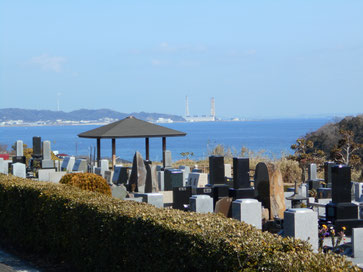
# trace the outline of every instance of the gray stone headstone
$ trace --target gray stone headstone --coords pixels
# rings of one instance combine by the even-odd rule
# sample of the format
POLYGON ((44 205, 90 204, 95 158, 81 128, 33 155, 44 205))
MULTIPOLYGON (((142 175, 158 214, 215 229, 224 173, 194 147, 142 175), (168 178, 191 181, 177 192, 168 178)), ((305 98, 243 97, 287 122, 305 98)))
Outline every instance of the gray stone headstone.
POLYGON ((179 168, 183 173, 183 186, 185 186, 188 180, 189 175, 191 171, 190 172, 190 167, 188 166, 179 166, 179 168))
POLYGON ((143 202, 143 198, 141 197, 134 197, 130 198, 126 198, 122 200, 128 201, 143 202))
POLYGON ((106 170, 107 172, 109 169, 109 161, 105 159, 101 160, 100 161, 100 174, 103 178, 106 170))
POLYGON ((51 160, 51 145, 50 141, 43 141, 43 146, 42 150, 43 156, 43 160, 51 160))
POLYGON ((104 172, 104 176, 103 176, 106 180, 109 185, 112 185, 112 181, 114 173, 112 170, 107 170, 104 172))
MULTIPOLYGON (((321 217, 325 217, 326 215, 326 210, 325 206, 323 207, 319 207, 318 210, 318 216, 321 217)), ((331 197, 330 199, 328 198, 324 198, 326 199, 318 199, 318 203, 320 204, 324 204, 325 205, 331 202, 332 202, 332 201, 331 197)))
POLYGON ((306 208, 299 208, 295 209, 289 209, 284 212, 284 235, 296 238, 307 241, 311 244, 314 251, 316 252, 318 249, 318 217, 317 213, 310 209, 306 208))
POLYGON ((72 171, 72 172, 77 171, 75 172, 80 172, 87 173, 88 168, 87 161, 88 160, 82 159, 77 159, 74 164, 72 171))
POLYGON ((286 209, 288 209, 292 208, 292 201, 288 199, 285 199, 292 196, 293 194, 294 196, 294 192, 290 191, 287 192, 284 192, 285 202, 286 209))
POLYGON ((143 193, 145 192, 145 188, 146 178, 147 173, 144 161, 140 153, 140 152, 137 151, 134 156, 133 161, 132 169, 129 181, 130 191, 133 192, 138 192, 143 193))
POLYGON ((12 164, 12 174, 15 176, 23 178, 26 178, 26 165, 21 163, 16 163, 12 164))
POLYGON ((164 171, 159 171, 157 172, 158 178, 158 186, 160 191, 164 191, 164 171))
POLYGON ((5 166, 5 163, 3 158, 0 158, 0 173, 5 174, 5 168, 4 170, 5 166))
POLYGON ((258 229, 262 229, 262 207, 261 202, 259 202, 255 199, 238 199, 232 202, 232 218, 239 220, 252 225, 256 227, 258 229))
POLYGON ((213 211, 213 198, 207 195, 193 195, 193 196, 189 198, 190 208, 190 210, 195 212, 202 213, 212 213, 213 211))
POLYGON ((155 165, 150 165, 149 163, 145 163, 145 167, 147 171, 145 186, 145 193, 154 193, 159 191, 158 180, 158 178, 155 165))
POLYGON ((50 181, 50 175, 51 173, 55 173, 55 169, 39 169, 38 172, 38 180, 41 181, 50 181))
POLYGON ((315 180, 319 179, 317 177, 317 165, 313 163, 309 165, 308 170, 308 180, 315 180))
POLYGON ((232 165, 230 164, 224 164, 224 167, 225 177, 232 177, 232 165))
POLYGON ((352 242, 353 252, 354 258, 363 258, 363 228, 353 228, 352 231, 352 242))
POLYGON ((165 150, 164 155, 165 153, 165 168, 169 168, 172 167, 172 158, 171 151, 169 150, 165 150))
POLYGON ((3 174, 4 174, 8 175, 9 173, 9 164, 12 164, 12 160, 4 160, 3 163, 3 174))
POLYGON ((193 173, 193 172, 189 174, 188 182, 187 185, 190 186, 195 187, 193 188, 200 187, 206 187, 206 186, 208 183, 208 175, 205 173, 193 173))
POLYGON ((163 194, 159 193, 137 193, 136 192, 135 197, 142 197, 143 201, 144 202, 156 206, 154 207, 163 208, 163 194))
POLYGON ((16 156, 19 157, 24 156, 23 149, 23 141, 21 140, 17 140, 16 143, 16 156))
POLYGON ((354 184, 355 190, 355 198, 354 196, 355 201, 362 202, 363 202, 363 183, 361 182, 357 182, 354 184))
POLYGON ((309 197, 308 193, 309 189, 309 187, 307 183, 302 183, 298 188, 298 194, 304 197, 309 197))
POLYGON ((127 192, 126 187, 122 184, 120 185, 112 185, 111 187, 112 195, 113 197, 118 199, 125 200, 126 196, 127 196, 127 192))
POLYGON ((71 172, 74 166, 75 162, 75 157, 71 156, 69 157, 65 157, 63 160, 61 167, 61 171, 64 171, 71 172))
POLYGON ((42 153, 43 151, 42 168, 54 168, 54 162, 51 158, 51 148, 50 141, 44 141, 43 144, 42 153))

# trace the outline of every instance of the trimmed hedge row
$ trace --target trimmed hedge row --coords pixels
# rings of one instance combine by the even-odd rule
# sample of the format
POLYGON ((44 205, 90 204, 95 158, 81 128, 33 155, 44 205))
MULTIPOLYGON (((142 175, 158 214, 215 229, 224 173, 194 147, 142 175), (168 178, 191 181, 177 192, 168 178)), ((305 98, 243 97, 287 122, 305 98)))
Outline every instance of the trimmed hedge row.
POLYGON ((266 232, 262 232, 249 225, 214 214, 198 214, 169 209, 159 209, 147 204, 119 200, 96 193, 84 191, 70 186, 34 181, 8 176, 0 175, 0 239, 29 251, 54 257, 72 264, 80 271, 245 271, 361 271, 343 257, 331 254, 312 253, 308 244, 299 240, 284 238, 266 232))

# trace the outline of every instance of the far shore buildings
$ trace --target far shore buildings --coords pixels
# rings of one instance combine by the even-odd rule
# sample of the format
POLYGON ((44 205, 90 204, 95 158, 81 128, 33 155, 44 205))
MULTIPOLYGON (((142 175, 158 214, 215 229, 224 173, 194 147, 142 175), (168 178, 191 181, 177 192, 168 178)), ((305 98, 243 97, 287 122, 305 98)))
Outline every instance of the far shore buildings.
POLYGON ((216 121, 215 110, 215 100, 213 96, 211 99, 211 105, 210 114, 209 116, 205 115, 199 116, 191 116, 189 113, 189 107, 188 100, 188 96, 186 96, 186 110, 184 119, 188 122, 205 122, 216 121))

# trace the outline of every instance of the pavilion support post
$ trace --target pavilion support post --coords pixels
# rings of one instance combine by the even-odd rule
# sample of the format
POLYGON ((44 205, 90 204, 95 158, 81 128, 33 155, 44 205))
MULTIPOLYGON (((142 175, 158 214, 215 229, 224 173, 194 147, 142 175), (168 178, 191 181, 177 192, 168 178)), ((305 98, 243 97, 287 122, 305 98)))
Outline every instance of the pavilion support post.
POLYGON ((116 139, 114 138, 112 138, 112 170, 114 170, 114 167, 116 163, 116 139))
POLYGON ((162 137, 162 147, 163 163, 163 168, 165 168, 165 159, 166 143, 166 137, 162 137))
POLYGON ((97 138, 97 166, 101 165, 100 164, 101 156, 101 139, 99 138, 97 138))
POLYGON ((149 138, 145 138, 145 148, 146 160, 149 160, 147 161, 151 160, 149 158, 149 138))

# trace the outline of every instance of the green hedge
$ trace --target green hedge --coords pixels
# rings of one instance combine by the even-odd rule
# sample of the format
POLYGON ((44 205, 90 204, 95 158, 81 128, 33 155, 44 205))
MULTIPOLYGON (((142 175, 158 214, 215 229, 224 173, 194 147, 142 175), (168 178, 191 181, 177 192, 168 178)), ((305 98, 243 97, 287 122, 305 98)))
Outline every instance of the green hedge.
POLYGON ((122 201, 99 194, 64 185, 33 181, 4 175, 0 175, 0 239, 28 251, 65 260, 81 271, 233 271, 361 271, 343 257, 337 255, 312 253, 308 244, 299 240, 284 238, 266 232, 262 232, 249 225, 214 214, 198 214, 169 209, 161 209, 142 203, 122 201))

